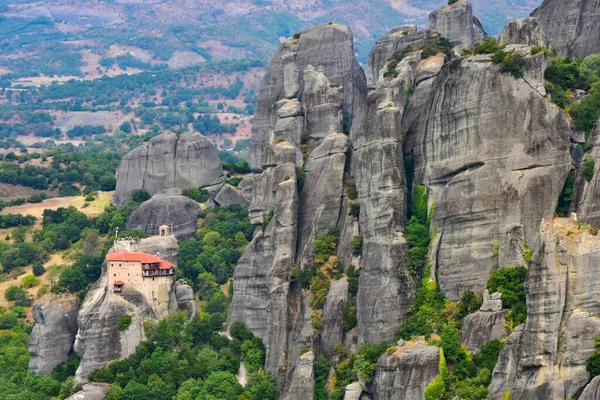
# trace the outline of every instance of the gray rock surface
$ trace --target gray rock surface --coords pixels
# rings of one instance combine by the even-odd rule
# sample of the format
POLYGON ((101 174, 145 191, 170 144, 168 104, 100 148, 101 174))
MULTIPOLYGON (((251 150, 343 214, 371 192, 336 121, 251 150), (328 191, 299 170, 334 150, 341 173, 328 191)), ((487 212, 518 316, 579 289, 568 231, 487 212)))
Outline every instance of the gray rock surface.
POLYGON ((222 206, 239 205, 243 207, 248 207, 250 201, 242 191, 226 183, 219 191, 215 198, 216 203, 222 206))
POLYGON ((159 236, 159 226, 165 225, 169 226, 169 233, 180 240, 184 240, 194 236, 197 229, 198 211, 201 209, 199 203, 185 196, 159 193, 143 203, 129 216, 127 223, 127 229, 132 230, 138 230, 150 236, 159 236))
POLYGON ((420 346, 409 342, 391 354, 385 353, 378 359, 373 385, 373 400, 385 400, 389 399, 400 400, 425 400, 424 393, 425 389, 439 373, 440 349, 435 346, 420 346))
POLYGON ((600 227, 600 124, 597 123, 588 140, 588 150, 583 158, 584 164, 587 159, 594 160, 594 173, 592 178, 589 182, 581 177, 582 173, 578 173, 579 176, 576 182, 574 205, 574 211, 576 211, 578 220, 584 222, 588 223, 596 227, 600 227))
POLYGON ((600 28, 600 0, 577 0, 565 2, 561 0, 545 0, 537 9, 532 12, 531 16, 537 18, 544 32, 550 39, 552 44, 561 55, 574 58, 586 56, 590 54, 600 53, 600 36, 597 32, 600 28))
POLYGON ((193 289, 186 282, 182 280, 178 280, 175 284, 175 290, 177 305, 179 310, 185 310, 189 318, 193 318, 193 317, 198 315, 198 307, 195 299, 195 295, 193 289))
POLYGON ((421 67, 435 60, 420 61, 420 55, 415 53, 406 57, 397 65, 398 77, 370 94, 366 103, 361 106, 353 124, 351 133, 352 151, 351 174, 356 183, 360 208, 359 225, 363 240, 361 267, 359 282, 360 289, 357 297, 358 345, 391 340, 400 324, 406 317, 415 292, 415 283, 403 263, 407 245, 402 233, 406 223, 407 193, 403 151, 404 130, 401 123, 408 98, 408 90, 414 86, 421 67))
POLYGON ((344 184, 344 171, 346 163, 346 152, 349 147, 349 141, 347 136, 341 133, 333 133, 325 138, 320 146, 313 151, 305 164, 306 179, 303 189, 300 194, 299 223, 299 238, 297 259, 296 263, 302 268, 311 267, 314 260, 314 243, 317 235, 326 233, 330 229, 338 226, 341 216, 341 207, 344 184))
POLYGON ((600 375, 591 380, 589 384, 587 385, 578 400, 596 400, 600 398, 600 375))
POLYGON ((289 385, 281 397, 281 400, 313 400, 314 373, 313 370, 314 355, 312 351, 309 351, 299 357, 299 361, 292 377, 289 385))
POLYGON ((525 44, 531 46, 543 46, 551 50, 552 46, 549 38, 544 33, 538 19, 533 17, 529 17, 527 18, 521 19, 509 22, 499 36, 497 41, 501 44, 525 44))
POLYGON ((438 42, 439 34, 429 30, 417 31, 415 26, 414 30, 404 26, 405 27, 396 28, 391 31, 385 36, 379 39, 369 54, 369 59, 367 71, 368 88, 372 89, 376 88, 378 81, 382 79, 382 70, 395 53, 400 52, 409 46, 415 51, 427 44, 438 42))
POLYGON ((296 164, 301 167, 302 159, 300 144, 302 131, 304 127, 319 139, 338 130, 342 124, 341 115, 351 121, 366 95, 366 80, 362 69, 356 60, 353 47, 353 35, 347 27, 336 24, 328 24, 302 31, 299 39, 289 39, 285 41, 271 61, 257 103, 249 149, 249 166, 255 170, 262 169, 268 156, 268 147, 279 138, 283 138, 291 142, 296 149, 296 164), (303 113, 307 115, 307 127, 304 121, 303 113))
POLYGON ((219 157, 215 148, 205 137, 195 131, 178 135, 172 132, 165 132, 144 143, 124 156, 120 164, 115 195, 113 201, 116 207, 120 207, 130 200, 131 192, 136 189, 141 189, 153 195, 165 189, 176 188, 180 189, 209 187, 222 183, 225 179, 219 157))
POLYGON ((579 229, 576 222, 564 218, 543 224, 536 245, 536 250, 530 265, 526 283, 527 301, 527 319, 523 329, 515 330, 501 353, 497 366, 494 370, 488 398, 499 399, 507 391, 511 390, 511 398, 516 400, 536 398, 563 399, 577 396, 588 382, 586 363, 590 355, 595 352, 595 337, 600 336, 600 320, 597 316, 600 311, 598 272, 598 265, 600 238, 589 233, 586 228, 579 229))
POLYGON ((460 54, 461 50, 464 48, 470 49, 486 37, 481 24, 473 15, 471 3, 467 0, 459 0, 453 4, 446 5, 439 9, 432 11, 429 16, 429 29, 439 33, 455 45, 456 52, 460 54))
POLYGON ((490 312, 501 311, 503 307, 501 297, 501 293, 496 292, 490 295, 488 290, 486 289, 483 294, 483 302, 479 310, 485 312, 490 312))
MULTIPOLYGON (((430 204, 437 204, 431 223, 439 230, 439 244, 432 260, 441 289, 448 299, 458 300, 465 289, 475 291, 484 289, 493 265, 500 260, 518 261, 524 243, 533 244, 542 218, 552 218, 558 198, 571 166, 569 139, 571 135, 571 124, 562 112, 525 81, 501 72, 494 63, 481 61, 474 57, 468 57, 445 64, 432 86, 419 92, 420 85, 415 89, 403 122, 409 131, 405 143, 404 154, 411 153, 414 160, 415 182, 425 185, 428 189, 430 204), (506 232, 523 233, 521 240, 511 235, 511 243, 520 242, 520 249, 505 243, 506 232), (412 101, 425 105, 425 110, 411 107, 412 101), (494 255, 494 246, 499 246, 499 256, 494 255), (421 95, 429 96, 424 99, 414 99, 421 95)), ((526 56, 525 70, 535 67, 526 60, 537 56, 526 56)))
POLYGON ((59 363, 68 361, 78 327, 77 321, 78 307, 76 297, 62 294, 47 294, 34 303, 32 312, 35 323, 29 339, 29 350, 31 357, 29 363, 29 370, 47 376, 59 363))
POLYGON ((500 311, 490 311, 486 312, 480 311, 469 315, 464 318, 462 322, 462 341, 471 353, 479 353, 483 345, 490 341, 498 339, 502 339, 509 336, 510 331, 507 327, 506 315, 509 310, 502 310, 500 311))
POLYGON ((323 311, 323 324, 321 338, 321 353, 331 360, 334 354, 334 345, 343 345, 343 332, 342 327, 344 316, 344 307, 348 299, 348 282, 346 278, 343 278, 334 282, 330 287, 323 311))
POLYGON ((229 324, 238 321, 244 322, 249 329, 263 340, 267 351, 266 360, 266 369, 277 376, 286 359, 287 335, 288 302, 290 271, 294 262, 297 241, 298 199, 296 179, 295 156, 291 144, 284 142, 273 146, 273 157, 281 163, 267 169, 254 180, 254 196, 249 210, 251 221, 256 224, 262 224, 263 220, 272 212, 271 220, 264 231, 258 231, 238 262, 234 275, 235 288, 228 319, 229 324))
POLYGON ((360 400, 361 395, 363 390, 362 386, 359 382, 355 382, 346 386, 345 391, 344 400, 360 400))
POLYGON ((105 394, 110 388, 109 384, 103 383, 88 383, 83 385, 82 389, 66 399, 67 400, 105 400, 105 394))
POLYGON ((104 368, 109 361, 123 359, 135 352, 135 348, 144 338, 142 323, 143 317, 148 317, 151 311, 146 308, 138 309, 138 307, 123 298, 116 301, 108 301, 106 289, 106 276, 103 275, 86 296, 80 310, 78 320, 79 328, 73 348, 80 357, 80 364, 76 373, 76 378, 81 382, 85 383, 89 374, 96 369, 104 368), (125 313, 133 316, 132 323, 128 329, 123 331, 118 328, 120 319, 125 313))

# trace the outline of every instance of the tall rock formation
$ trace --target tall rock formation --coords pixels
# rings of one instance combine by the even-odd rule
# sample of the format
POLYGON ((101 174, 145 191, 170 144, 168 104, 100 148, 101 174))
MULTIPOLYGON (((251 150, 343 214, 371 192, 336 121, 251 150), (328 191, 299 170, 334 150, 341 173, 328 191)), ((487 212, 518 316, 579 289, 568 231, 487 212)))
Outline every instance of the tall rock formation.
MULTIPOLYGON (((179 304, 187 311, 194 313, 195 307, 189 304, 189 296, 185 295, 192 289, 181 284, 174 286, 169 305, 164 309, 155 310, 142 294, 134 289, 123 289, 122 296, 113 296, 109 297, 107 288, 108 280, 104 267, 103 272, 99 279, 88 292, 82 303, 78 317, 78 329, 73 348, 80 357, 81 361, 75 377, 81 382, 86 382, 88 376, 93 370, 105 367, 107 362, 122 359, 134 353, 137 346, 144 338, 143 323, 148 320, 154 320, 164 317, 169 310, 177 310, 179 304), (119 329, 119 324, 121 317, 126 314, 132 316, 132 323, 126 330, 119 329)), ((177 242, 174 236, 143 239, 136 243, 117 242, 115 248, 119 250, 137 251, 149 253, 160 253, 162 257, 174 263, 177 263, 178 247, 177 242)))
POLYGON ((560 109, 546 100, 538 90, 543 84, 543 71, 548 62, 543 54, 529 55, 529 48, 522 45, 519 49, 524 55, 524 79, 517 79, 504 72, 485 55, 464 58, 447 63, 430 87, 424 87, 425 94, 419 94, 419 84, 415 90, 403 122, 408 131, 404 150, 414 158, 415 181, 428 187, 430 204, 436 204, 432 225, 440 231, 433 250, 432 263, 443 293, 451 300, 458 300, 464 290, 483 290, 488 279, 493 265, 504 266, 524 265, 522 252, 533 243, 542 218, 552 219, 559 195, 571 166, 569 147, 571 124, 560 109))
POLYGON ((499 36, 498 41, 501 44, 524 44, 530 46, 543 46, 549 49, 553 49, 554 48, 549 37, 545 35, 538 19, 534 17, 530 17, 509 22, 499 36))
MULTIPOLYGON (((532 399, 558 399, 577 398, 588 382, 586 363, 591 354, 596 351, 595 338, 600 335, 600 285, 599 276, 600 238, 590 233, 587 227, 579 227, 576 221, 565 219, 557 219, 543 224, 535 243, 536 250, 530 265, 526 283, 527 301, 527 319, 524 326, 514 330, 501 353, 494 372, 487 399, 502 399, 505 393, 509 391, 511 400, 532 399)), ((596 389, 589 388, 588 393, 596 389)))
MULTIPOLYGON (((350 141, 343 131, 366 96, 366 78, 354 56, 352 35, 348 28, 335 24, 329 24, 305 31, 284 42, 269 67, 257 106, 250 145, 250 164, 256 173, 245 180, 243 191, 251 184, 252 192, 249 214, 251 222, 257 226, 262 225, 240 259, 234 274, 235 288, 228 319, 229 323, 239 320, 264 341, 266 349, 266 369, 279 377, 279 388, 282 398, 299 399, 298 381, 313 360, 299 354, 304 347, 317 352, 321 346, 311 320, 310 292, 291 280, 292 266, 305 270, 312 269, 315 261, 314 247, 317 236, 335 230, 341 232, 340 251, 344 259, 351 259, 350 243, 357 218, 349 216, 344 187, 350 141)), ((349 285, 335 283, 327 308, 327 320, 323 323, 327 336, 322 345, 329 355, 334 345, 342 343, 341 320, 349 285)))
POLYGON ((116 190, 113 201, 116 207, 120 207, 130 200, 131 192, 136 189, 143 190, 153 195, 165 189, 205 188, 221 184, 225 179, 217 151, 209 141, 197 132, 190 132, 179 135, 172 132, 166 132, 144 143, 124 156, 120 165, 117 180, 116 190))
POLYGON ((376 89, 379 80, 383 79, 382 72, 384 67, 395 53, 401 52, 405 49, 410 47, 414 50, 417 50, 428 44, 435 43, 439 38, 439 34, 430 30, 418 31, 416 26, 412 25, 405 25, 395 28, 383 37, 379 39, 369 54, 369 58, 367 70, 368 89, 376 89))
POLYGON ((457 53, 460 53, 463 48, 471 49, 478 43, 482 41, 487 36, 479 20, 473 16, 471 3, 467 0, 459 0, 454 3, 433 11, 429 16, 429 29, 438 32, 451 42, 454 46, 457 53))
POLYGON ((78 329, 77 316, 79 308, 75 296, 69 296, 62 294, 48 294, 34 303, 32 312, 35 323, 29 339, 29 350, 31 357, 29 363, 29 370, 47 376, 59 363, 68 361, 74 339, 78 329))
MULTIPOLYGON (((354 56, 353 35, 347 27, 333 23, 309 29, 284 42, 270 63, 258 100, 252 128, 252 134, 249 149, 249 165, 255 170, 260 170, 265 163, 269 145, 280 138, 287 140, 300 150, 304 128, 313 138, 321 138, 329 134, 343 129, 344 122, 350 123, 355 114, 358 106, 364 98, 366 91, 364 73, 354 56)), ((301 151, 298 151, 296 162, 298 166, 302 165, 301 151)))
POLYGON ((566 2, 561 0, 545 0, 542 5, 532 12, 531 16, 538 19, 545 35, 549 37, 553 46, 562 55, 574 58, 587 56, 591 54, 600 53, 600 37, 598 33, 600 29, 600 0, 575 0, 566 2))
POLYGON ((393 399, 398 400, 425 400, 425 389, 439 373, 440 353, 439 347, 409 342, 398 348, 391 348, 395 351, 387 351, 378 359, 373 385, 373 400, 379 400, 393 399))

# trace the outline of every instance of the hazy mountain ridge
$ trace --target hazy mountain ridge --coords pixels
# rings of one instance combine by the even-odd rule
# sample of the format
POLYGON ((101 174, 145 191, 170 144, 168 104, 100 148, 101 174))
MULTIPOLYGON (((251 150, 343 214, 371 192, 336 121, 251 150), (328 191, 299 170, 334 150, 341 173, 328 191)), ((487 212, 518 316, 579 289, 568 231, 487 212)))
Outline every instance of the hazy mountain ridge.
MULTIPOLYGON (((100 61, 130 54, 142 62, 129 63, 143 70, 178 67, 197 63, 205 59, 270 58, 282 39, 310 26, 333 21, 348 25, 355 34, 355 47, 360 61, 364 61, 374 42, 392 27, 407 23, 425 25, 430 11, 444 4, 446 0, 384 0, 351 2, 347 0, 329 1, 315 0, 299 1, 241 0, 224 3, 210 0, 190 1, 167 0, 147 2, 137 1, 80 1, 69 0, 30 2, 26 0, 4 0, 0 5, 0 11, 3 17, 0 21, 0 73, 14 76, 57 75, 82 75, 111 73, 100 61)), ((496 0, 492 2, 480 0, 474 2, 474 11, 490 34, 497 34, 507 21, 526 16, 539 4, 541 0, 496 0)))

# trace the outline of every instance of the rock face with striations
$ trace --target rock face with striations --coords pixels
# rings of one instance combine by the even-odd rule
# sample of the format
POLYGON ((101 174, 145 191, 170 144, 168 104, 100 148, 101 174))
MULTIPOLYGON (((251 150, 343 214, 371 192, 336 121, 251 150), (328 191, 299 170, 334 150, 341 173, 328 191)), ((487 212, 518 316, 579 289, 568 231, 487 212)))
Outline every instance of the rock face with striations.
POLYGON ((535 244, 537 249, 533 255, 526 281, 527 305, 527 319, 523 328, 515 329, 501 353, 494 372, 488 395, 488 399, 502 399, 505 392, 511 391, 511 399, 520 400, 536 398, 553 399, 576 398, 589 381, 585 363, 595 351, 595 338, 600 335, 600 276, 598 272, 600 253, 600 238, 589 233, 586 227, 579 228, 576 222, 566 219, 556 219, 543 224, 535 244))
POLYGON ((312 400, 313 398, 314 375, 313 364, 315 358, 313 352, 309 351, 299 357, 298 364, 290 381, 290 384, 285 393, 281 398, 281 400, 312 400))
POLYGON ((378 40, 374 47, 369 54, 369 58, 367 74, 368 85, 370 89, 375 89, 378 83, 383 77, 383 68, 395 53, 400 52, 409 47, 416 51, 425 45, 437 42, 439 38, 439 34, 430 30, 418 31, 415 25, 405 25, 392 30, 382 38, 378 40))
POLYGON ((440 349, 435 346, 418 345, 410 342, 396 349, 392 354, 385 353, 378 359, 373 385, 373 400, 384 400, 388 399, 401 400, 424 400, 425 389, 439 373, 440 349))
POLYGON ((222 183, 225 179, 217 151, 209 141, 197 132, 191 132, 178 135, 172 132, 165 132, 131 151, 122 159, 119 170, 115 195, 113 201, 116 207, 120 207, 130 200, 131 192, 136 189, 143 190, 153 195, 165 189, 178 188, 178 189, 211 187, 222 183))
POLYGON ((483 345, 490 341, 498 339, 502 339, 509 336, 510 331, 506 326, 506 316, 509 310, 503 310, 500 298, 500 293, 494 293, 491 297, 486 289, 484 293, 484 301, 479 311, 468 315, 462 320, 462 341, 471 353, 478 353, 483 345))
MULTIPOLYGON (((243 193, 248 193, 251 184, 250 221, 259 227, 240 259, 234 274, 235 288, 227 324, 239 320, 264 341, 266 349, 266 369, 278 377, 279 388, 282 398, 297 399, 297 381, 306 361, 300 355, 302 347, 316 350, 320 348, 311 320, 310 292, 291 282, 290 276, 293 265, 303 269, 313 268, 315 257, 314 249, 316 237, 333 229, 344 233, 340 242, 345 259, 350 259, 349 250, 357 218, 347 216, 347 200, 344 194, 344 185, 350 140, 341 131, 355 113, 366 94, 366 79, 354 55, 352 34, 347 28, 333 23, 302 32, 300 36, 283 42, 279 51, 270 64, 258 101, 251 138, 249 162, 255 173, 244 181, 243 193)), ((323 324, 328 333, 323 345, 327 350, 343 342, 341 327, 343 308, 348 289, 346 280, 332 284, 333 290, 326 313, 329 317, 323 324)))
POLYGON ((530 17, 509 22, 499 36, 498 41, 501 44, 523 44, 534 47, 535 46, 543 46, 549 49, 553 48, 550 39, 544 33, 538 19, 534 17, 530 17))
POLYGON ((558 107, 548 102, 536 88, 546 62, 543 54, 530 55, 527 45, 518 50, 525 52, 524 60, 525 81, 501 72, 501 67, 490 62, 488 56, 474 56, 451 61, 442 68, 438 77, 420 93, 418 84, 411 98, 403 124, 408 133, 403 151, 414 159, 415 182, 427 186, 430 204, 436 204, 431 223, 440 231, 432 249, 432 264, 442 291, 450 300, 458 300, 465 290, 483 290, 490 275, 492 265, 509 266, 523 263, 522 253, 526 243, 534 243, 542 218, 552 218, 558 199, 571 166, 570 148, 571 124, 558 107))
POLYGON ((290 143, 284 142, 273 146, 272 153, 278 164, 274 167, 269 168, 256 178, 253 200, 249 210, 251 221, 257 221, 261 224, 272 210, 272 216, 266 228, 257 233, 240 258, 234 273, 235 289, 229 313, 229 323, 243 321, 249 329, 263 340, 267 351, 266 360, 266 369, 277 375, 285 359, 287 343, 287 323, 289 284, 289 275, 294 262, 297 237, 298 202, 294 148, 290 143))
POLYGON ((34 303, 32 311, 35 325, 31 333, 29 341, 29 350, 31 357, 29 363, 29 370, 47 376, 59 363, 68 361, 78 328, 77 320, 78 308, 75 296, 48 294, 34 303))
POLYGON ((299 38, 286 39, 270 63, 258 100, 252 128, 252 134, 249 149, 249 166, 255 170, 260 170, 267 162, 269 146, 280 138, 287 140, 296 147, 296 165, 302 166, 302 153, 300 149, 304 128, 314 138, 319 139, 343 128, 344 120, 351 121, 366 93, 366 84, 363 71, 354 56, 353 35, 347 27, 336 24, 329 24, 320 26, 301 32, 299 38))
POLYGON ((593 161, 593 175, 589 182, 582 177, 580 172, 575 186, 574 209, 577 214, 578 220, 588 223, 596 227, 600 227, 600 123, 597 123, 589 138, 587 145, 588 149, 583 158, 583 164, 590 163, 593 161))
POLYGON ((429 29, 438 32, 452 43, 458 54, 464 48, 470 49, 483 40, 487 36, 483 29, 481 24, 477 18, 473 16, 472 7, 468 0, 458 0, 453 4, 449 4, 439 9, 433 11, 429 16, 429 29))
POLYGON ((576 0, 567 2, 560 0, 546 0, 537 9, 532 12, 531 16, 538 19, 545 35, 549 37, 553 46, 562 55, 574 58, 583 57, 591 54, 600 53, 600 36, 598 32, 600 28, 600 0, 576 0))
POLYGON ((141 204, 128 218, 127 225, 127 230, 138 230, 150 236, 158 236, 160 226, 165 225, 169 226, 169 233, 180 240, 188 239, 194 235, 197 229, 197 216, 200 206, 197 202, 187 197, 181 195, 179 190, 174 190, 180 194, 173 193, 174 189, 168 189, 165 193, 161 192, 155 195, 150 199, 141 204))

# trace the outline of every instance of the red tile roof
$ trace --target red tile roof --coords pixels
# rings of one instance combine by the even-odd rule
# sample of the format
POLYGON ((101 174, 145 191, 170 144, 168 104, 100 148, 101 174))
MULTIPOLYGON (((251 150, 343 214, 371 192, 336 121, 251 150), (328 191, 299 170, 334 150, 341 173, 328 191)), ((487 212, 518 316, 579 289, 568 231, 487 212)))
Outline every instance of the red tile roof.
POLYGON ((124 282, 122 281, 115 281, 114 284, 117 285, 122 285, 120 286, 124 285, 124 282))
POLYGON ((130 252, 123 251, 119 252, 108 253, 106 257, 107 261, 116 261, 139 262, 143 264, 150 264, 159 263, 159 269, 165 269, 176 268, 173 264, 156 256, 145 253, 139 252, 130 252))

